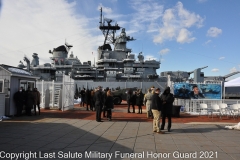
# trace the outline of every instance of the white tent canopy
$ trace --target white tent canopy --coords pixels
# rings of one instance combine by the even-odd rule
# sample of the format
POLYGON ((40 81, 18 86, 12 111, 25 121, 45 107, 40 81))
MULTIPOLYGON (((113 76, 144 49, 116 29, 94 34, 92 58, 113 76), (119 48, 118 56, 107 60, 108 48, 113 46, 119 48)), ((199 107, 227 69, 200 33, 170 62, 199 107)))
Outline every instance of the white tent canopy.
POLYGON ((234 87, 239 86, 240 88, 240 77, 237 78, 224 83, 224 86, 227 87, 234 87))

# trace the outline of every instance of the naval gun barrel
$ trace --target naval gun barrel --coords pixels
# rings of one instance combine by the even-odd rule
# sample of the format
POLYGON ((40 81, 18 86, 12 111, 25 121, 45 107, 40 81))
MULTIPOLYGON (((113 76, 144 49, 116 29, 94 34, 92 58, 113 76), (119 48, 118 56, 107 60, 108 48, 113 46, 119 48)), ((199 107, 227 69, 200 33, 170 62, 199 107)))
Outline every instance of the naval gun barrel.
POLYGON ((198 68, 192 71, 188 72, 189 75, 193 73, 194 73, 195 70, 199 69, 201 70, 207 68, 209 66, 205 66, 201 68, 198 68))
POLYGON ((202 70, 203 69, 207 68, 209 66, 204 66, 206 67, 198 68, 202 70))
POLYGON ((236 71, 236 72, 231 73, 224 76, 223 76, 225 79, 236 74, 240 73, 240 71, 236 71))

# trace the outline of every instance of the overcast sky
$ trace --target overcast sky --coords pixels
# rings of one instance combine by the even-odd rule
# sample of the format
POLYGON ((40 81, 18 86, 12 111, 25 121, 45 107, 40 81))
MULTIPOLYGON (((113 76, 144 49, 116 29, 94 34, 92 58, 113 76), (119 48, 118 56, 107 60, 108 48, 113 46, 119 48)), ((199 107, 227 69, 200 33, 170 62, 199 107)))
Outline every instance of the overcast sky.
POLYGON ((96 54, 98 46, 103 44, 103 36, 101 32, 98 28, 99 22, 100 7, 102 7, 104 17, 111 18, 122 27, 126 29, 126 33, 137 40, 128 43, 128 48, 131 48, 133 53, 137 54, 142 51, 144 55, 145 59, 152 59, 161 60, 161 67, 157 73, 164 71, 190 71, 205 66, 209 67, 203 70, 206 76, 222 76, 234 71, 240 71, 240 34, 239 30, 240 26, 240 12, 239 8, 240 4, 240 0, 184 0, 180 1, 172 0, 80 0, 3 0, 0 9, 0 64, 4 64, 17 66, 24 55, 32 59, 32 53, 38 53, 40 60, 40 64, 49 63, 51 55, 47 52, 50 50, 64 44, 66 39, 68 43, 73 45, 71 52, 82 61, 93 60, 96 54))

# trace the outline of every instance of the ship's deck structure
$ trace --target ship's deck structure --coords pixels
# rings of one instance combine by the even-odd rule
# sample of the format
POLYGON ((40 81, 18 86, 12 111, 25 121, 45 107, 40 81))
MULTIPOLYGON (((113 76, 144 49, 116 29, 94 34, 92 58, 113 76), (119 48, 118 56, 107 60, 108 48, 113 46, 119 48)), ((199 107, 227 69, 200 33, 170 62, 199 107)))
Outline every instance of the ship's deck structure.
MULTIPOLYGON (((102 9, 101 11, 100 24, 99 28, 102 32, 104 36, 104 40, 103 45, 98 47, 98 54, 97 58, 96 63, 92 64, 91 61, 85 62, 81 62, 78 58, 73 56, 72 52, 68 58, 69 51, 73 46, 66 43, 65 44, 51 50, 48 52, 53 55, 49 58, 53 61, 50 63, 46 63, 43 65, 39 65, 39 58, 37 53, 33 53, 32 57, 34 57, 30 65, 30 60, 26 57, 23 58, 27 63, 27 67, 35 76, 39 76, 43 80, 52 80, 61 81, 62 74, 69 75, 76 80, 109 81, 154 81, 158 80, 159 76, 156 71, 156 70, 160 68, 160 61, 152 60, 145 60, 142 52, 139 53, 136 60, 135 54, 132 54, 132 50, 127 47, 127 42, 135 40, 133 37, 127 36, 125 29, 117 25, 110 24, 114 21, 106 18, 102 19, 102 9), (116 31, 121 29, 120 35, 116 37, 116 31)), ((25 67, 21 61, 18 67, 23 68, 25 67)))

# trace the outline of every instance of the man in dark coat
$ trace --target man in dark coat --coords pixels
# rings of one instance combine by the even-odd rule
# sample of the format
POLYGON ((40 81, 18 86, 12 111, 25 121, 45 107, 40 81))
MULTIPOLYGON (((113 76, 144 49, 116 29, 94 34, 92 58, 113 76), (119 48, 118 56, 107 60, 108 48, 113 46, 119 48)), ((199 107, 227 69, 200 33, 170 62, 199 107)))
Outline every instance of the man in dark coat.
POLYGON ((40 92, 36 89, 38 88, 34 88, 33 94, 34 96, 34 111, 36 116, 36 107, 38 107, 39 114, 40 116, 40 92))
POLYGON ((34 102, 34 95, 31 88, 29 87, 27 91, 26 92, 26 107, 25 111, 26 109, 26 114, 29 116, 31 116, 31 109, 33 108, 34 102))
POLYGON ((143 100, 144 96, 141 90, 142 89, 139 89, 136 95, 136 106, 137 104, 139 111, 138 109, 138 114, 142 114, 142 110, 143 100))
POLYGON ((158 134, 162 134, 165 132, 160 131, 159 125, 160 127, 160 123, 159 121, 162 108, 162 105, 161 100, 159 96, 160 92, 160 88, 157 88, 157 90, 156 88, 152 97, 152 102, 151 107, 154 119, 153 120, 153 132, 160 133, 158 134))
POLYGON ((132 95, 131 102, 133 110, 132 114, 133 113, 135 113, 135 107, 136 103, 137 91, 134 91, 132 95))
POLYGON ((103 105, 103 99, 102 88, 103 87, 99 86, 97 91, 95 92, 94 97, 95 104, 96 114, 96 121, 98 122, 102 122, 101 119, 101 113, 103 105))
POLYGON ((90 103, 91 101, 90 106, 90 110, 94 111, 95 110, 95 106, 94 95, 95 94, 94 90, 91 90, 91 95, 90 100, 91 98, 90 103))
POLYGON ((103 106, 104 104, 103 108, 103 112, 102 110, 103 114, 103 117, 106 117, 106 110, 107 112, 105 102, 106 102, 107 96, 107 92, 109 91, 109 87, 108 87, 104 90, 103 95, 103 106))
POLYGON ((22 88, 18 88, 20 89, 14 94, 14 100, 16 105, 17 111, 16 117, 17 116, 21 116, 23 108, 23 106, 25 102, 25 95, 22 90, 22 88))
POLYGON ((91 106, 91 93, 89 89, 87 89, 85 93, 85 100, 86 106, 86 110, 89 111, 89 107, 87 106, 91 106))
POLYGON ((112 118, 112 110, 114 107, 113 98, 111 90, 108 90, 107 92, 107 96, 105 100, 105 104, 104 104, 106 108, 107 113, 107 117, 110 122, 112 118))
POLYGON ((164 130, 166 116, 168 119, 168 132, 170 132, 171 126, 171 118, 172 110, 174 99, 173 95, 174 94, 170 93, 170 87, 166 87, 166 88, 160 98, 161 98, 163 108, 162 106, 162 121, 161 130, 164 130))
POLYGON ((127 93, 127 99, 128 109, 128 113, 132 113, 130 111, 130 105, 132 105, 133 109, 133 113, 135 113, 135 107, 134 107, 136 99, 134 97, 133 92, 130 88, 127 93))
POLYGON ((81 97, 81 99, 80 106, 84 107, 85 99, 85 92, 86 94, 85 88, 83 88, 80 93, 81 97))

